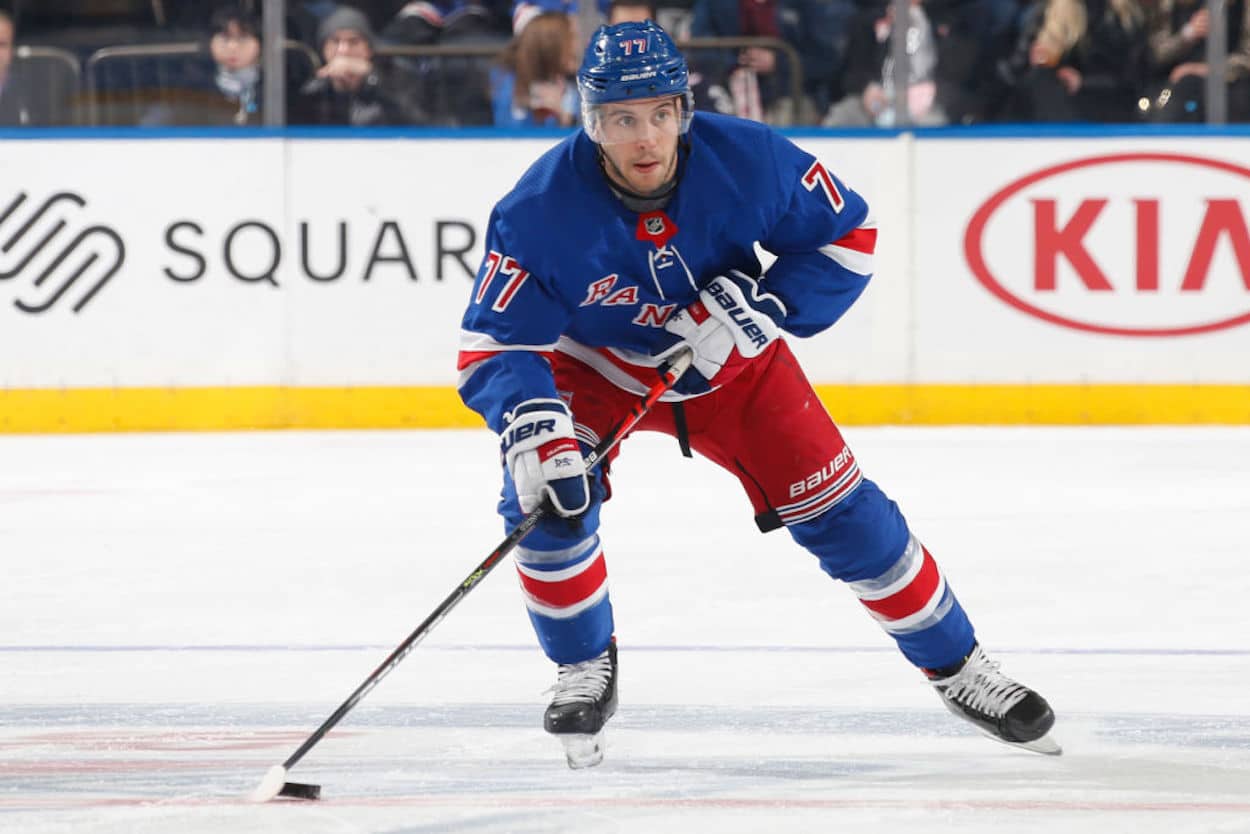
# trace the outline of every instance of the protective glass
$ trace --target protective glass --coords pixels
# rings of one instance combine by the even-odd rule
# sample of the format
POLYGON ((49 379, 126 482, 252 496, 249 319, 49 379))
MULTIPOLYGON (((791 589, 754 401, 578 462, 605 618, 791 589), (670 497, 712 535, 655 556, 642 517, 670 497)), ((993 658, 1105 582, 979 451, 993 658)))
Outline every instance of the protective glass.
POLYGON ((616 102, 597 105, 588 105, 583 107, 583 123, 590 138, 600 145, 615 145, 635 143, 645 141, 661 141, 684 134, 689 128, 691 113, 679 96, 662 101, 616 102))

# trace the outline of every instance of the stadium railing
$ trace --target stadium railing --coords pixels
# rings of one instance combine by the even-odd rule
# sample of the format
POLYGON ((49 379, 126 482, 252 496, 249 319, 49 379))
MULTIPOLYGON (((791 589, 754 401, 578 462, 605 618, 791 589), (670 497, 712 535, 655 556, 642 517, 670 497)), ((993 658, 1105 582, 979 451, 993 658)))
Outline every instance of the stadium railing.
POLYGON ((56 47, 20 45, 15 48, 13 72, 15 77, 19 77, 24 88, 36 95, 40 96, 43 119, 53 126, 72 125, 76 123, 76 105, 81 89, 81 72, 78 58, 70 51, 56 47))
MULTIPOLYGON (((464 97, 487 96, 486 116, 489 116, 488 68, 501 56, 506 44, 482 44, 428 45, 421 46, 386 44, 377 46, 376 57, 396 63, 406 71, 415 82, 425 87, 422 93, 432 119, 439 124, 473 123, 457 118, 457 113, 466 109, 476 114, 480 112, 481 102, 465 102, 464 97), (470 84, 463 83, 467 74, 470 84)), ((700 55, 756 47, 770 50, 779 54, 786 63, 787 94, 797 113, 802 99, 804 78, 799 54, 793 46, 781 39, 757 37, 719 37, 715 38, 692 38, 679 42, 693 65, 698 66, 700 55)))
MULTIPOLYGON (((207 44, 201 40, 153 44, 108 46, 94 51, 85 62, 84 83, 86 103, 86 123, 92 126, 140 124, 145 112, 155 106, 176 107, 186 86, 189 68, 195 61, 212 62, 207 44)), ((285 55, 299 63, 307 75, 314 73, 321 63, 315 51, 304 43, 288 39, 284 41, 285 55)))

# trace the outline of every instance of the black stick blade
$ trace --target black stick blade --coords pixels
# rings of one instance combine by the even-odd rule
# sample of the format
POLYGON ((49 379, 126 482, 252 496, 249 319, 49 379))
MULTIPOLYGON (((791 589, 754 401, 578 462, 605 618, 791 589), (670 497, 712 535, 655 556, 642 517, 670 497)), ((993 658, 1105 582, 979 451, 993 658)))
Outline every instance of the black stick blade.
POLYGON ((319 800, 321 792, 321 786, 313 784, 285 782, 279 792, 278 796, 297 799, 312 800, 319 800))

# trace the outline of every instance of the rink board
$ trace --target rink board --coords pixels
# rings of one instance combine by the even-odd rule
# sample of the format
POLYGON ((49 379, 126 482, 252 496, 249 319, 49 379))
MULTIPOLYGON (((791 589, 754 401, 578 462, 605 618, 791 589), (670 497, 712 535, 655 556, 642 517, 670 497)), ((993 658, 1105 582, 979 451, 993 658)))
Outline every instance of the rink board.
MULTIPOLYGON (((489 209, 553 138, 430 138, 419 134, 372 137, 121 133, 106 139, 5 140, 0 174, 0 432, 303 427, 426 427, 479 425, 454 397, 459 322, 479 260, 489 209)), ((833 412, 850 423, 1085 423, 1250 422, 1250 135, 1009 137, 955 134, 845 138, 804 132, 795 139, 870 201, 880 226, 876 278, 836 328, 792 344, 833 412)), ((578 247, 554 230, 552 245, 578 247)))

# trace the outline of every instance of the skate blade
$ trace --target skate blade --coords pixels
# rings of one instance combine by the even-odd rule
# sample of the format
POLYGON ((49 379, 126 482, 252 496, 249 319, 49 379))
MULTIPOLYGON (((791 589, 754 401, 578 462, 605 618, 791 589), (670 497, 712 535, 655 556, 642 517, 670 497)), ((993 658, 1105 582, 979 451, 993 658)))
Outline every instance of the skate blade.
POLYGON ((978 731, 987 737, 1013 748, 1050 756, 1060 756, 1063 752, 1062 747, 1048 734, 1029 742, 1014 742, 1005 740, 994 734, 977 727, 978 731))
POLYGON ((593 767, 601 763, 604 757, 605 747, 604 732, 593 734, 563 734, 559 736, 564 748, 569 769, 583 769, 593 767))
POLYGON ((1057 756, 1062 755, 1063 751, 1062 747, 1048 734, 1030 742, 1016 743, 1012 743, 1012 746, 1044 755, 1057 756))

